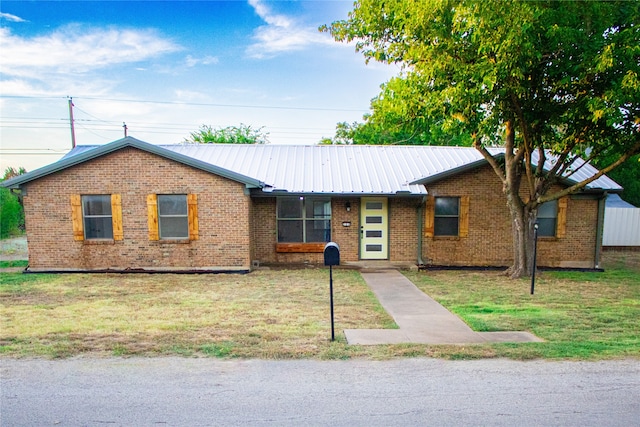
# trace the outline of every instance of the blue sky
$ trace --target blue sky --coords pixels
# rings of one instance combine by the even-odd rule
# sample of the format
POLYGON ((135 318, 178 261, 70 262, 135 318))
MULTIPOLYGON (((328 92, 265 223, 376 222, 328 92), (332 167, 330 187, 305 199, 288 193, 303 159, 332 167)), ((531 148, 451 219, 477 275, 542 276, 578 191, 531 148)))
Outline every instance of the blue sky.
POLYGON ((244 124, 264 130, 273 144, 312 144, 333 134, 336 122, 361 120, 381 84, 400 71, 397 67, 373 63, 367 64, 353 46, 335 42, 328 34, 318 32, 318 26, 345 18, 352 7, 352 1, 73 1, 1 1, 0 9, 0 168, 25 166, 29 171, 54 161, 71 148, 68 97, 73 97, 76 144, 103 144, 120 138, 124 135, 123 122, 127 124, 129 135, 150 143, 162 144, 179 143, 203 124, 217 127, 244 124))

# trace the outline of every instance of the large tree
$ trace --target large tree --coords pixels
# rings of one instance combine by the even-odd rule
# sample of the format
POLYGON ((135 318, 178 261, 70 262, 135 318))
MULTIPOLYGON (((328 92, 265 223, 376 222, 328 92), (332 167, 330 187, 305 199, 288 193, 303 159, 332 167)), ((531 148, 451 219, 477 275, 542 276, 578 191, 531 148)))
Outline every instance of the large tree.
POLYGON ((580 191, 591 182, 640 151, 640 1, 573 1, 433 0, 358 0, 348 18, 325 27, 337 41, 353 42, 368 60, 402 64, 404 70, 400 77, 416 88, 418 113, 443 127, 472 135, 473 144, 483 155, 501 181, 512 221, 514 262, 508 272, 513 278, 531 273, 534 226, 540 204, 580 191), (568 187, 555 185, 574 174, 577 155, 589 160, 609 158, 608 164, 602 165, 599 173, 568 187), (493 157, 487 146, 503 146, 504 154, 493 157), (554 162, 550 169, 543 169, 544 159, 554 162))
POLYGON ((371 101, 371 114, 363 115, 364 122, 354 122, 350 124, 343 122, 337 124, 334 138, 323 138, 321 144, 381 144, 416 145, 444 145, 448 146, 471 145, 472 141, 471 134, 461 127, 452 128, 443 122, 442 118, 427 114, 423 96, 429 91, 421 86, 421 82, 417 75, 410 75, 403 77, 396 77, 382 85, 381 93, 371 101))
POLYGON ((236 144, 263 144, 268 143, 268 133, 264 132, 262 127, 255 129, 249 125, 241 124, 238 126, 232 126, 215 128, 209 125, 203 125, 196 131, 190 133, 189 137, 184 140, 185 143, 207 144, 210 143, 236 144))

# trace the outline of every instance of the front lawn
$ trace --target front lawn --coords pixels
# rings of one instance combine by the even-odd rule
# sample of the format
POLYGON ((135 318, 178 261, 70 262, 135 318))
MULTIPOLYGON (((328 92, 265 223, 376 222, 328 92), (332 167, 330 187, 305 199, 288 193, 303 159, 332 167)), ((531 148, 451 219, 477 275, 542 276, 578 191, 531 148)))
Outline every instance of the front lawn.
POLYGON ((67 274, 53 275, 9 273, 0 275, 0 354, 12 356, 28 356, 65 357, 88 353, 96 355, 210 355, 220 357, 266 358, 346 358, 362 354, 358 348, 347 348, 341 329, 358 327, 371 328, 394 327, 393 321, 382 309, 358 273, 354 271, 340 270, 334 272, 335 294, 335 314, 337 342, 330 344, 329 273, 323 269, 301 270, 264 270, 246 274, 191 275, 183 274, 67 274))
POLYGON ((512 344, 492 345, 492 351, 498 356, 521 358, 580 358, 591 359, 632 356, 640 356, 640 275, 633 271, 621 269, 611 269, 602 273, 592 272, 544 272, 536 279, 534 295, 530 295, 530 279, 510 280, 498 272, 448 272, 410 273, 406 274, 419 288, 462 318, 476 331, 529 331, 546 341, 544 343, 512 344))
POLYGON ((640 335, 637 321, 640 316, 640 278, 628 270, 613 270, 602 273, 545 273, 537 280, 535 296, 529 295, 529 281, 511 281, 494 272, 406 272, 407 276, 428 294, 459 315, 478 331, 527 330, 544 339, 545 343, 495 344, 461 346, 395 345, 373 346, 347 346, 342 330, 356 328, 394 328, 394 322, 382 309, 358 273, 350 270, 334 270, 336 341, 330 342, 329 279, 327 269, 261 270, 246 275, 114 274, 69 274, 55 275, 0 273, 0 353, 6 357, 68 357, 81 354, 96 356, 130 355, 151 356, 168 355, 284 359, 296 358, 343 359, 362 357, 378 359, 423 356, 451 358, 506 357, 519 359, 540 358, 596 359, 640 356, 640 335))

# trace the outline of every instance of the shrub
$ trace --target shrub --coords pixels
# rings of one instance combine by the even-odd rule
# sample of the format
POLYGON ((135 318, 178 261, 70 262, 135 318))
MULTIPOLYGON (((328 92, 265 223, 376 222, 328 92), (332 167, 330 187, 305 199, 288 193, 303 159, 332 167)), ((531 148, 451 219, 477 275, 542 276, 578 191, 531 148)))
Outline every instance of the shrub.
POLYGON ((6 188, 0 188, 0 237, 5 238, 10 236, 19 232, 20 228, 24 226, 24 214, 23 209, 16 195, 6 188))

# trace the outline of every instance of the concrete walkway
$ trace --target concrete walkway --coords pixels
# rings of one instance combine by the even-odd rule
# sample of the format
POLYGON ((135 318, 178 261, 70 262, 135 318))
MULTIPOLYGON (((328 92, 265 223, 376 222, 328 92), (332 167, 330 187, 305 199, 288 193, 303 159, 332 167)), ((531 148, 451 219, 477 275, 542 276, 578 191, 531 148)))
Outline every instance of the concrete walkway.
POLYGON ((361 272, 362 276, 387 312, 393 317, 400 329, 348 329, 344 331, 348 344, 371 345, 407 343, 432 344, 476 344, 496 342, 541 342, 542 340, 527 332, 475 332, 459 318, 420 290, 410 281, 397 270, 389 270, 381 272, 361 272))

